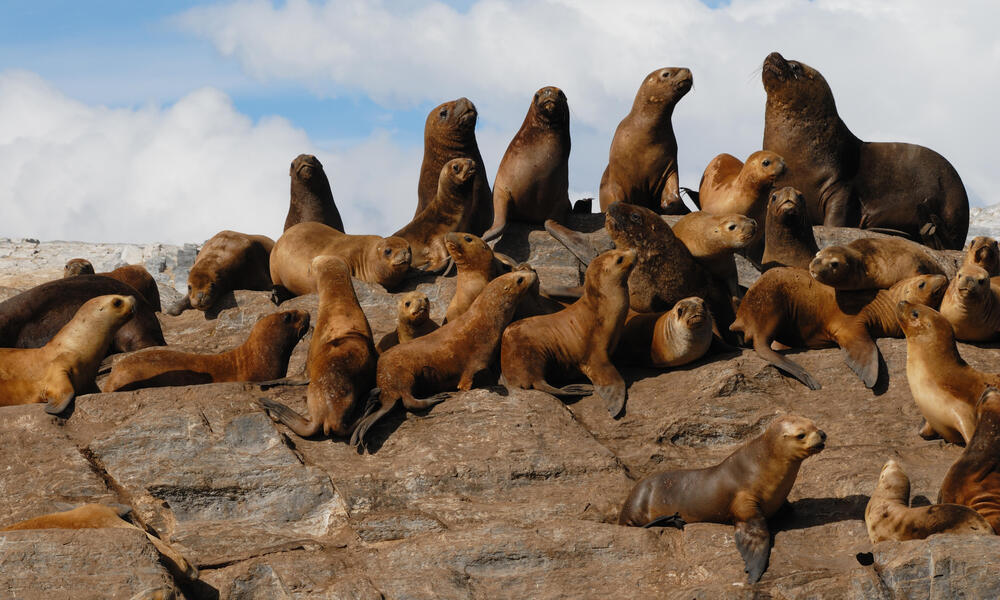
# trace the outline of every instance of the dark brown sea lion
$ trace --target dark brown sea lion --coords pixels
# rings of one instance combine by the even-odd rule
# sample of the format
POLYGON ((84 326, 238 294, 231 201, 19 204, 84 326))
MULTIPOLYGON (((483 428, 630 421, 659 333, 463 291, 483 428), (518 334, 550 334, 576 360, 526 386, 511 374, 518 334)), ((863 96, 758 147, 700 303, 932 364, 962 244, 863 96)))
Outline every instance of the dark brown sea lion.
POLYGON ((82 275, 74 277, 54 280, 35 287, 0 303, 0 347, 27 348, 38 348, 49 342, 63 326, 69 322, 84 303, 93 298, 110 294, 135 297, 134 317, 117 330, 108 352, 129 352, 152 346, 166 346, 160 324, 154 312, 147 302, 137 294, 134 288, 120 281, 101 275, 82 275))
POLYGON ((974 264, 986 270, 990 277, 994 277, 1000 275, 1000 248, 998 248, 998 242, 994 238, 982 236, 977 236, 972 239, 966 249, 966 253, 963 261, 963 265, 974 264))
POLYGON ((872 338, 902 336, 895 315, 895 306, 901 300, 938 306, 948 280, 942 275, 923 275, 901 281, 888 290, 871 290, 860 292, 839 292, 812 279, 805 270, 778 266, 767 271, 748 290, 741 303, 731 330, 742 333, 746 344, 751 345, 760 357, 815 390, 822 387, 810 374, 795 362, 772 349, 771 344, 775 341, 793 348, 821 348, 836 345, 843 349, 845 361, 870 389, 876 384, 879 370, 879 351, 872 338))
POLYGON ((735 536, 736 544, 745 562, 749 582, 754 583, 760 579, 768 565, 771 541, 766 519, 775 514, 785 501, 794 483, 802 461, 825 448, 826 434, 807 418, 789 415, 776 419, 762 435, 746 443, 718 465, 706 468, 663 472, 647 477, 636 484, 622 508, 618 522, 622 525, 645 526, 675 514, 685 523, 700 522, 732 523, 736 526, 735 536))
POLYGON ((941 303, 940 312, 952 325, 956 339, 962 341, 988 341, 996 338, 1000 328, 1000 290, 991 285, 991 280, 986 270, 974 264, 964 264, 958 271, 951 281, 941 303))
POLYGON ((470 158, 476 162, 476 174, 473 194, 475 207, 470 211, 469 232, 481 235, 492 224, 492 195, 486 175, 486 170, 476 140, 475 131, 477 112, 472 102, 465 97, 443 103, 430 112, 425 123, 424 136, 424 153, 418 186, 418 204, 414 216, 418 215, 436 196, 440 173, 445 163, 454 158, 470 158))
POLYGON ((765 269, 777 266, 784 266, 808 269, 809 265, 819 250, 811 224, 808 219, 804 195, 793 187, 785 187, 770 194, 767 209, 764 240, 765 244, 761 262, 765 269))
POLYGON ((411 264, 413 268, 435 272, 443 269, 448 265, 449 254, 445 246, 444 236, 449 233, 467 230, 472 215, 477 167, 473 159, 457 158, 447 162, 441 170, 436 196, 410 223, 392 235, 405 240, 409 243, 411 254, 411 264))
POLYGON ((960 504, 972 508, 988 522, 995 533, 1000 534, 1000 393, 992 387, 984 391, 976 404, 977 423, 975 431, 963 453, 949 470, 943 481, 939 496, 939 502, 960 504))
POLYGON ((108 295, 91 299, 84 303, 69 322, 44 347, 27 349, 15 348, 0 348, 0 406, 46 402, 46 413, 57 414, 63 412, 77 395, 97 391, 95 381, 98 368, 107 351, 115 332, 132 317, 135 302, 134 296, 108 295))
POLYGON ((89 260, 82 258, 74 258, 67 261, 64 267, 64 271, 63 278, 80 275, 96 274, 93 265, 89 260))
POLYGON ((556 313, 532 317, 514 322, 503 332, 501 348, 501 369, 507 388, 534 389, 557 395, 587 395, 595 391, 604 401, 612 417, 618 417, 624 409, 627 394, 625 381, 612 363, 611 358, 623 328, 629 305, 627 279, 635 263, 635 250, 610 250, 592 260, 586 271, 583 296, 570 306, 556 313), (554 371, 582 372, 593 385, 555 388, 546 381, 546 372, 554 371))
POLYGON ((358 399, 368 393, 374 381, 376 362, 376 354, 368 321, 358 302, 351 279, 350 267, 341 259, 333 256, 319 256, 312 260, 312 269, 317 279, 319 298, 319 312, 309 349, 306 371, 309 377, 307 396, 308 418, 303 417, 290 408, 276 401, 263 398, 259 401, 272 417, 282 422, 299 436, 308 437, 319 434, 345 436, 350 432, 350 425, 358 399))
POLYGON ((669 311, 657 313, 641 313, 629 312, 613 359, 650 367, 663 368, 683 365, 699 359, 707 353, 713 339, 713 318, 702 298, 692 297, 681 300, 669 311))
MULTIPOLYGON (((159 291, 156 282, 145 267, 141 265, 125 265, 108 272, 103 272, 98 275, 107 276, 132 286, 146 301, 157 312, 162 310, 159 291)), ((95 270, 91 262, 82 258, 68 260, 64 267, 64 278, 80 275, 95 274, 95 270)))
POLYGON ((418 291, 412 291, 400 295, 397 304, 397 328, 384 336, 376 345, 376 350, 380 354, 397 345, 427 334, 435 330, 440 326, 429 317, 430 311, 430 302, 426 295, 418 291))
POLYGON ((264 235, 251 235, 228 230, 224 230, 213 236, 202 246, 188 275, 188 294, 167 312, 176 316, 189 307, 204 311, 210 310, 222 296, 231 291, 239 289, 266 291, 272 290, 270 270, 270 254, 274 246, 274 241, 264 235))
POLYGON ((971 535, 994 535, 993 529, 987 521, 973 509, 955 503, 913 507, 909 507, 910 493, 910 480, 895 460, 890 459, 883 467, 876 486, 865 509, 865 521, 870 540, 873 544, 888 540, 900 541, 922 539, 937 533, 947 533, 971 535))
POLYGON ((783 158, 774 152, 758 151, 750 155, 745 163, 730 154, 721 154, 715 157, 706 168, 699 185, 698 200, 701 210, 714 215, 723 215, 740 214, 751 218, 760 224, 764 223, 768 198, 777 177, 785 172, 785 163, 783 158))
POLYGON ((371 394, 363 417, 358 421, 351 437, 351 444, 364 449, 364 437, 368 430, 400 401, 410 411, 425 409, 445 399, 449 394, 441 394, 419 399, 414 394, 425 392, 432 394, 446 390, 468 390, 472 388, 475 376, 487 368, 495 355, 503 331, 513 316, 517 303, 538 277, 531 271, 516 271, 498 277, 489 283, 465 313, 431 333, 389 349, 378 360, 376 382, 379 392, 371 394))
POLYGON ((809 265, 809 271, 816 280, 839 290, 887 289, 899 281, 918 275, 931 274, 945 274, 940 266, 922 245, 900 238, 862 238, 840 246, 829 246, 819 251, 809 265))
POLYGON ((881 228, 901 231, 912 239, 940 248, 962 249, 969 225, 969 206, 966 191, 958 174, 948 161, 932 150, 914 144, 862 142, 853 134, 839 117, 831 89, 819 72, 803 63, 786 60, 775 51, 765 59, 761 77, 767 95, 763 148, 785 157, 789 171, 778 182, 800 189, 806 196, 811 224, 846 227, 881 228))
POLYGON ((599 197, 602 212, 606 212, 612 203, 617 202, 636 204, 663 214, 684 214, 689 212, 680 197, 677 156, 677 144, 671 121, 673 111, 676 105, 693 86, 691 71, 685 68, 661 68, 649 74, 640 85, 630 112, 618 125, 611 144, 608 164, 602 176, 599 197))
POLYGON ((489 241, 502 235, 509 221, 517 220, 539 225, 550 218, 563 223, 571 208, 568 196, 568 162, 571 146, 567 97, 558 87, 542 87, 535 93, 524 121, 509 145, 500 164, 494 183, 493 196, 493 224, 483 236, 484 241, 489 241))
POLYGON ((342 219, 334 201, 327 176, 320 161, 313 155, 301 154, 292 161, 289 172, 291 179, 290 204, 283 230, 287 230, 294 225, 303 222, 320 222, 341 232, 345 231, 342 219))
POLYGON ((758 222, 752 218, 739 214, 712 214, 703 210, 686 214, 673 225, 672 231, 685 245, 693 257, 707 269, 715 278, 724 283, 731 297, 737 299, 741 296, 738 283, 738 276, 734 253, 752 244, 759 236, 758 222))
POLYGON ((445 245, 451 258, 457 266, 456 289, 446 311, 445 322, 451 321, 467 310, 472 303, 491 280, 503 273, 509 268, 513 269, 517 265, 510 257, 494 251, 479 237, 469 233, 456 233, 445 235, 445 245))
POLYGON ((268 315, 258 321, 243 344, 231 350, 216 354, 193 353, 154 348, 133 353, 116 361, 104 386, 104 392, 123 391, 154 387, 181 386, 223 382, 252 381, 269 381, 285 377, 290 356, 298 342, 309 330, 309 312, 298 310, 291 310, 268 315))

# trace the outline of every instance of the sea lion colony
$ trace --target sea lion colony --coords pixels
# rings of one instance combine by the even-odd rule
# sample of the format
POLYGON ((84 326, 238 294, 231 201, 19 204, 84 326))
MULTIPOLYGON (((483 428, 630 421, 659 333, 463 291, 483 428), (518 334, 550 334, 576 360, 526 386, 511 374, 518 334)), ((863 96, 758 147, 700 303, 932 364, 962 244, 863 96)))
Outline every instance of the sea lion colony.
MULTIPOLYGON (((777 349, 840 345, 850 368, 871 388, 879 377, 877 336, 907 337, 909 387, 926 420, 919 435, 970 445, 961 459, 962 472, 994 472, 987 446, 995 439, 997 376, 973 370, 960 359, 954 339, 993 339, 998 332, 995 240, 975 238, 964 267, 950 286, 925 246, 960 249, 968 231, 968 201, 959 176, 942 156, 919 146, 862 142, 840 121, 829 86, 817 70, 772 52, 761 73, 767 97, 763 148, 743 161, 722 153, 707 166, 695 200, 702 209, 673 229, 658 215, 686 213, 677 176, 677 146, 671 123, 674 106, 692 89, 693 74, 688 69, 660 68, 644 78, 630 111, 616 130, 600 188, 600 205, 616 249, 597 256, 568 225, 569 110, 566 95, 555 86, 539 89, 499 168, 492 194, 475 137, 476 108, 466 97, 439 105, 428 115, 416 213, 410 224, 388 238, 345 231, 321 162, 302 154, 291 165, 291 201, 284 234, 274 244, 267 237, 224 231, 205 244, 190 274, 189 295, 170 311, 206 310, 232 289, 272 289, 275 305, 294 295, 318 293, 319 311, 306 368, 307 383, 284 379, 289 353, 308 328, 308 315, 298 310, 265 317, 245 345, 206 362, 220 372, 199 373, 199 355, 136 349, 166 345, 154 320, 119 340, 115 334, 140 320, 150 298, 111 273, 95 275, 84 259, 71 260, 63 283, 42 285, 0 304, 0 343, 15 349, 0 355, 0 389, 9 389, 0 405, 46 402, 49 413, 65 412, 76 394, 94 391, 97 363, 108 351, 128 352, 105 385, 108 390, 127 389, 134 379, 151 386, 229 380, 272 380, 268 385, 308 385, 308 418, 273 400, 261 400, 262 409, 300 436, 331 435, 365 450, 368 429, 401 401, 409 410, 426 410, 461 390, 495 383, 565 396, 600 394, 614 419, 626 410, 627 386, 615 363, 668 368, 700 359, 727 338, 751 345, 761 358, 816 390, 822 384, 777 349), (576 303, 547 297, 530 265, 516 265, 485 243, 501 236, 512 219, 539 225, 547 219, 546 228, 590 266, 576 303), (419 293, 399 294, 400 328, 377 348, 351 284, 352 276, 394 290, 411 277, 458 266, 459 285, 441 326, 428 319, 428 299, 419 293), (902 237, 869 239, 817 252, 811 224, 868 228, 902 237), (767 273, 747 290, 736 285, 732 253, 743 252, 767 273), (519 320, 518 304, 533 298, 535 316, 519 320), (981 414, 990 415, 990 432, 976 430, 981 414), (950 310, 937 313, 944 295, 950 310)), ((824 449, 827 436, 808 418, 787 414, 716 466, 692 459, 687 470, 665 471, 639 482, 620 510, 621 525, 681 527, 695 521, 730 523, 751 584, 764 575, 772 542, 766 520, 782 507, 804 459, 824 449)), ((994 504, 964 490, 953 472, 941 509, 909 510, 907 477, 891 460, 881 474, 866 517, 872 540, 921 538, 941 531, 983 533, 983 518, 996 527, 994 504)), ((72 512, 39 520, 46 527, 128 526, 111 514, 108 525, 83 524, 72 512)), ((161 552, 187 565, 167 544, 154 540, 161 552)), ((31 520, 10 527, 33 528, 31 520)))

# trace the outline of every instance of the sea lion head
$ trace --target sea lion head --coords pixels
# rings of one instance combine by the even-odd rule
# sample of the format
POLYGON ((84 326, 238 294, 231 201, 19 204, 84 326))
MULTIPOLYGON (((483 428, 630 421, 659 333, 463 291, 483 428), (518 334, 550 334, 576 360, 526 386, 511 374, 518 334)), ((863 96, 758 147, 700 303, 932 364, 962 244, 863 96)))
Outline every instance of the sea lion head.
POLYGON ((534 286, 537 282, 537 274, 532 268, 523 268, 519 267, 511 272, 498 277, 494 281, 500 280, 502 282, 497 286, 504 296, 512 296, 519 299, 523 294, 534 286))
POLYGON ((703 299, 699 297, 688 297, 677 302, 669 312, 671 321, 685 329, 691 331, 697 331, 705 329, 711 330, 713 326, 713 319, 711 313, 703 299))
POLYGON ((447 162, 442 168, 439 180, 439 189, 460 189, 471 185, 474 181, 477 170, 475 160, 468 158, 456 158, 447 162))
POLYGON ((722 241, 724 246, 728 248, 738 249, 743 248, 750 244, 754 239, 758 230, 758 223, 753 219, 744 215, 736 214, 720 217, 719 221, 713 229, 713 233, 718 239, 722 241))
POLYGON ((188 281, 188 297, 192 307, 197 310, 207 311, 215 304, 218 299, 220 287, 217 282, 214 275, 206 269, 193 269, 189 272, 188 281))
POLYGON ((964 264, 975 264, 985 269, 992 274, 991 269, 997 270, 1000 265, 1000 250, 997 242, 994 238, 982 236, 976 236, 970 243, 967 249, 964 264))
POLYGON ((396 285, 410 268, 411 258, 411 251, 408 241, 400 237, 392 236, 380 239, 374 246, 375 271, 378 282, 385 287, 392 287, 396 285))
POLYGON ((744 163, 744 169, 749 168, 753 176, 753 180, 762 186, 767 185, 773 185, 774 181, 784 173, 786 169, 786 165, 784 159, 779 155, 770 151, 757 151, 750 155, 744 163))
POLYGON ((463 97, 458 99, 440 104, 429 113, 425 125, 425 137, 461 138, 466 137, 474 132, 478 114, 475 106, 468 98, 463 97))
POLYGON ((112 295, 105 295, 91 299, 78 309, 78 313, 83 313, 88 320, 94 319, 114 331, 132 318, 135 312, 136 299, 132 296, 112 295))
POLYGON ((307 154, 300 154, 291 162, 289 175, 302 181, 307 183, 313 180, 319 174, 323 174, 323 167, 321 163, 315 156, 307 154))
POLYGON ((907 503, 910 495, 910 480, 900 466, 894 459, 890 459, 885 464, 881 470, 877 485, 876 491, 882 495, 890 498, 897 499, 907 503))
POLYGON ((398 313, 398 317, 401 321, 404 320, 414 325, 419 325, 427 321, 430 309, 429 300, 426 295, 418 291, 412 291, 401 295, 397 303, 398 313))
POLYGON ((264 318, 273 318, 279 321, 282 329, 290 333, 296 340, 300 339, 309 331, 310 321, 310 314, 306 311, 297 309, 279 312, 264 318))
POLYGON ((532 110, 542 122, 551 126, 563 125, 568 124, 569 118, 568 102, 566 96, 560 88, 552 86, 547 86, 538 90, 534 95, 532 103, 532 110))
POLYGON ((940 304, 948 284, 947 278, 943 275, 936 274, 934 275, 921 275, 905 279, 893 285, 890 290, 898 300, 906 300, 912 303, 937 308, 940 304))
POLYGON ((593 268, 593 275, 587 277, 585 274, 585 286, 594 288, 594 292, 602 296, 606 295, 605 287, 610 285, 621 286, 626 286, 628 278, 636 262, 636 250, 630 249, 626 250, 609 250, 596 257, 590 264, 587 270, 588 275, 593 268))
POLYGON ((636 105, 656 105, 666 108, 673 108, 676 104, 693 87, 693 76, 690 70, 686 68, 669 67, 655 70, 648 75, 640 86, 636 99, 636 105))
POLYGON ((93 265, 87 259, 77 258, 68 260, 64 267, 64 278, 80 275, 96 274, 93 265))
POLYGON ((862 266, 856 251, 844 246, 830 246, 819 251, 809 265, 809 272, 815 280, 826 285, 839 288, 849 288, 857 279, 862 266))
POLYGON ((790 186, 787 186, 776 191, 772 191, 769 200, 768 209, 768 213, 775 216, 779 222, 788 225, 800 222, 806 214, 806 208, 804 196, 800 191, 790 186))
POLYGON ((493 252, 485 242, 479 237, 469 233, 451 232, 445 235, 445 245, 449 254, 459 267, 470 267, 476 269, 488 269, 493 259, 493 252))
POLYGON ((774 451, 779 452, 786 458, 794 460, 801 460, 807 457, 818 453, 825 448, 826 433, 818 429, 812 420, 800 416, 788 415, 777 418, 768 428, 767 433, 778 442, 774 451))
POLYGON ((951 284, 953 288, 953 293, 964 302, 978 301, 986 297, 987 294, 991 293, 991 284, 989 276, 986 270, 974 264, 965 264, 957 272, 951 284))
POLYGON ((942 337, 953 340, 954 336, 952 327, 949 321, 937 311, 927 306, 919 305, 906 300, 902 300, 897 303, 895 310, 895 316, 903 331, 905 336, 909 340, 936 340, 942 337))
POLYGON ((635 247, 641 244, 653 234, 661 232, 668 232, 673 235, 672 231, 665 221, 650 209, 634 204, 619 201, 609 205, 607 211, 606 227, 612 239, 616 244, 631 247, 635 247))
POLYGON ((827 82, 819 72, 804 63, 786 60, 780 53, 773 52, 765 58, 762 70, 762 80, 767 96, 768 104, 776 104, 790 111, 824 114, 837 114, 832 92, 827 82))

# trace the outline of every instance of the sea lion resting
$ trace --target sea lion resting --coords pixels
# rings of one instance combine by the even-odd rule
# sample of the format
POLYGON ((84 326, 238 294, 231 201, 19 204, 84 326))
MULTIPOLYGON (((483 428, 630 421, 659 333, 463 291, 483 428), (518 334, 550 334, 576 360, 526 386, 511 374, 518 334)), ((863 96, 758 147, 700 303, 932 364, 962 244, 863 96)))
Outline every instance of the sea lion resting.
POLYGON ((192 308, 203 311, 209 310, 228 292, 239 289, 269 291, 273 288, 270 272, 270 254, 274 246, 274 241, 264 235, 251 235, 225 229, 207 240, 200 250, 188 274, 186 296, 167 312, 172 315, 178 315, 184 310, 192 308))
MULTIPOLYGON (((122 282, 134 288, 143 297, 153 310, 158 312, 162 310, 159 292, 156 282, 145 267, 141 265, 125 265, 108 272, 104 272, 99 274, 122 282)), ((68 260, 64 267, 64 278, 82 275, 97 274, 91 262, 81 257, 68 260)))
POLYGON ((882 237, 878 238, 861 238, 841 246, 829 246, 819 251, 809 265, 809 271, 817 281, 840 290, 887 289, 901 280, 918 275, 931 274, 945 274, 939 264, 920 244, 899 238, 882 237))
POLYGON ((963 259, 963 266, 973 264, 985 269, 990 277, 994 277, 1000 275, 1000 248, 998 248, 998 242, 994 238, 982 236, 977 236, 970 241, 963 259))
POLYGON ((430 310, 430 302, 426 295, 418 290, 399 295, 397 303, 397 328, 380 339, 375 348, 380 355, 390 348, 427 334, 435 330, 440 326, 429 318, 430 310))
POLYGON ((702 298, 693 297, 680 300, 671 310, 659 313, 641 313, 629 312, 618 344, 614 354, 614 360, 651 367, 664 368, 683 365, 699 359, 707 353, 713 340, 713 318, 702 298))
POLYGON ((994 287, 986 270, 974 264, 964 264, 958 271, 948 287, 940 306, 940 313, 951 323, 956 339, 963 341, 988 341, 996 338, 1000 328, 1000 290, 994 287))
POLYGON ((962 454, 949 470, 943 481, 939 495, 939 502, 962 504, 973 509, 989 523, 995 533, 1000 534, 1000 392, 991 387, 984 391, 976 404, 977 425, 974 433, 962 454))
POLYGON ((734 252, 747 247, 758 238, 758 222, 752 218, 739 214, 716 215, 703 211, 696 211, 681 217, 672 228, 673 232, 690 252, 692 256, 716 278, 725 283, 731 298, 737 299, 741 296, 738 283, 738 276, 734 252))
POLYGON ((802 461, 825 448, 826 434, 817 428, 810 419, 790 415, 777 418, 761 435, 746 443, 717 465, 706 468, 668 471, 649 476, 637 483, 624 503, 618 521, 620 525, 645 527, 673 517, 674 523, 710 522, 734 524, 736 545, 745 562, 749 583, 757 582, 767 568, 771 546, 767 521, 784 503, 794 483, 802 461))
POLYGON ((785 187, 779 190, 771 192, 768 203, 765 225, 764 250, 761 260, 764 270, 777 266, 784 266, 808 269, 809 265, 819 250, 806 210, 804 195, 793 187, 785 187))
POLYGON ((291 180, 290 203, 283 229, 284 232, 296 224, 309 221, 322 223, 341 232, 345 232, 343 222, 333 198, 328 178, 320 161, 314 155, 300 154, 291 163, 289 173, 291 180))

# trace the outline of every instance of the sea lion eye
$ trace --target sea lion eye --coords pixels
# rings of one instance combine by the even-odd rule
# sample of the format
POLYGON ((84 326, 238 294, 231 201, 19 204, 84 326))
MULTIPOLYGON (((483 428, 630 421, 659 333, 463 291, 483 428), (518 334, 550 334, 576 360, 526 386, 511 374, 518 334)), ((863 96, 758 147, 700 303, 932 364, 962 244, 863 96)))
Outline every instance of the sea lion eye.
POLYGON ((911 315, 914 319, 918 318, 918 314, 916 310, 912 311, 911 310, 911 315))
POLYGON ((472 242, 472 238, 469 236, 465 236, 465 241, 468 242, 472 242))
POLYGON ((524 277, 522 276, 520 277, 518 277, 517 282, 519 284, 523 283, 524 279, 524 277))
POLYGON ((189 284, 187 287, 189 293, 191 292, 192 288, 193 287, 189 284))
POLYGON ((661 73, 661 77, 666 78, 670 76, 671 75, 670 71, 669 71, 666 70, 661 73))
POLYGON ((386 256, 390 256, 391 254, 391 249, 387 248, 384 251, 384 255, 386 256))
POLYGON ((459 172, 461 167, 460 166, 459 164, 454 164, 453 167, 453 172, 457 173, 459 172))
POLYGON ((285 313, 283 316, 283 321, 286 323, 290 323, 292 320, 292 314, 290 313, 285 313))
POLYGON ((677 311, 677 315, 680 317, 683 317, 685 310, 684 312, 684 307, 678 307, 677 311))
POLYGON ((112 304, 116 308, 118 308, 122 306, 122 302, 121 299, 115 299, 112 304))
POLYGON ((771 201, 775 201, 777 197, 776 198, 776 194, 772 194, 770 198, 771 201))
POLYGON ((918 286, 919 289, 923 289, 925 286, 925 282, 921 281, 918 286))
POLYGON ((806 434, 803 432, 804 433, 800 433, 795 437, 801 440, 804 439, 806 434))
POLYGON ((736 225, 731 223, 728 227, 728 230, 732 231, 736 229, 736 225))
POLYGON ((623 257, 621 256, 619 256, 616 261, 616 264, 622 264, 623 260, 623 257))
POLYGON ((408 301, 404 303, 405 307, 410 307, 411 303, 408 301))
POLYGON ((769 166, 771 163, 772 162, 768 159, 764 159, 761 164, 765 167, 769 166))
POLYGON ((632 213, 630 216, 631 221, 635 223, 639 223, 641 220, 640 216, 636 213, 632 213))
POLYGON ((447 118, 448 114, 448 110, 447 108, 443 108, 439 111, 439 115, 441 119, 447 118))

